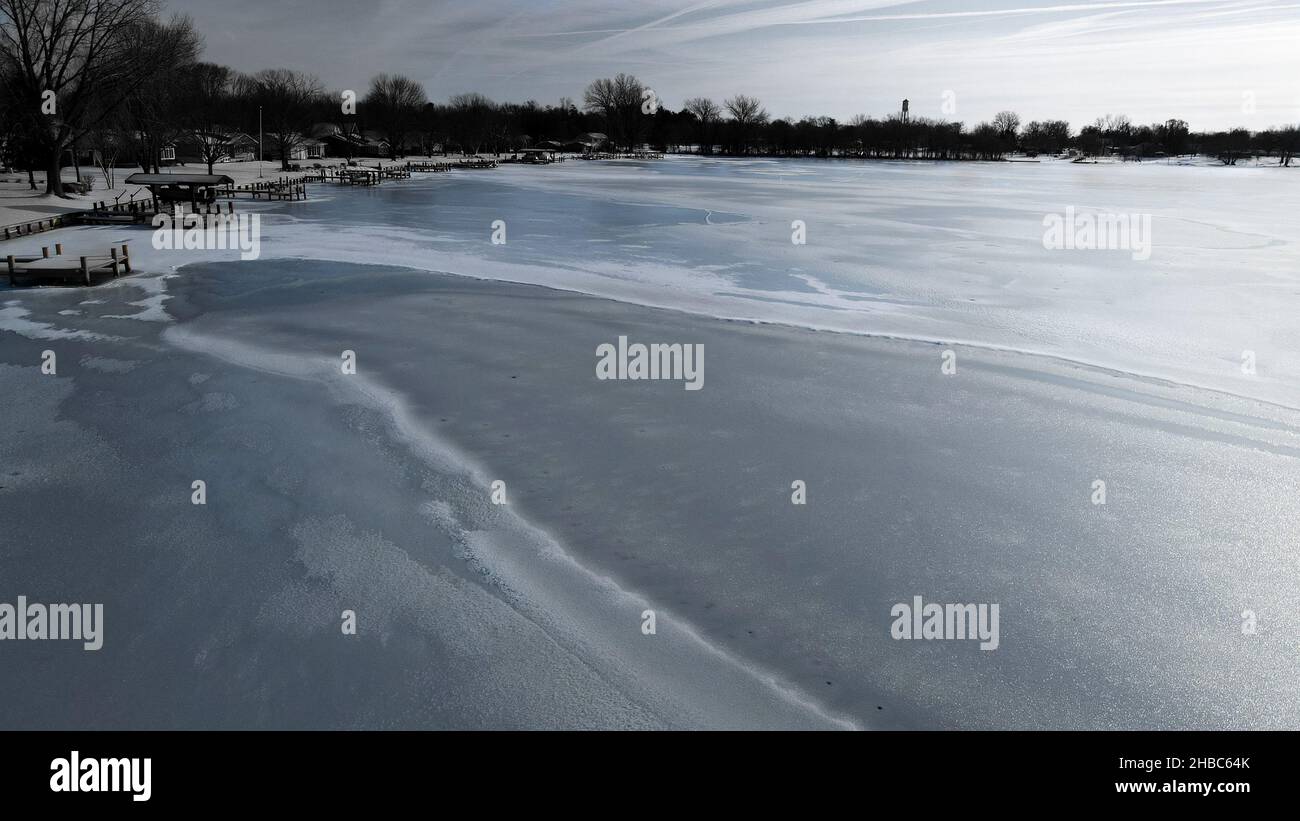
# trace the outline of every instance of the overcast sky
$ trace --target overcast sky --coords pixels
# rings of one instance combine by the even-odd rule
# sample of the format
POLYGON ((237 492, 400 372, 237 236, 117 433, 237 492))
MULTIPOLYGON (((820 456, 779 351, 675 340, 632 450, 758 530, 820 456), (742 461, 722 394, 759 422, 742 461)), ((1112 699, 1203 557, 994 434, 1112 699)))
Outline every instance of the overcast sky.
POLYGON ((1181 117, 1195 128, 1251 127, 1300 122, 1300 3, 1261 0, 923 0, 908 3, 897 0, 719 0, 693 3, 682 0, 310 0, 168 0, 171 10, 190 14, 206 38, 206 58, 246 71, 281 66, 313 72, 330 88, 363 91, 373 73, 401 72, 421 81, 434 101, 465 91, 479 91, 497 100, 555 103, 565 96, 580 100, 589 80, 623 71, 635 74, 673 109, 695 94, 721 99, 741 92, 759 97, 773 116, 889 114, 908 96, 915 115, 942 117, 945 91, 956 105, 952 118, 972 124, 1008 107, 1028 119, 1067 118, 1075 129, 1106 113, 1124 113, 1138 123, 1181 117))

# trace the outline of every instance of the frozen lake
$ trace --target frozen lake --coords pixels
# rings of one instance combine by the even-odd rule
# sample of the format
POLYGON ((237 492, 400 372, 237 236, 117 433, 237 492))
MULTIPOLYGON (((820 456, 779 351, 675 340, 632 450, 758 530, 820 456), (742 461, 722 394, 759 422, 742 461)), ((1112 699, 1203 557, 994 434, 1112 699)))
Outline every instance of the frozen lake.
POLYGON ((0 293, 0 383, 8 424, 0 433, 0 600, 103 601, 107 628, 102 651, 27 641, 2 644, 0 726, 429 727, 1295 728, 1300 725, 1296 540, 1300 530, 1298 179, 1293 171, 1134 165, 751 162, 677 159, 646 163, 582 163, 445 174, 363 190, 314 187, 312 201, 264 207, 263 259, 239 264, 227 253, 150 251, 143 232, 110 227, 63 233, 70 248, 130 240, 141 275, 91 290, 52 288, 0 293), (596 348, 619 338, 704 346, 704 387, 595 379, 596 348), (999 643, 895 640, 890 609, 919 596, 928 602, 999 604, 999 643), (1043 217, 1066 210, 1151 215, 1150 259, 1122 250, 1045 250, 1043 217), (358 613, 359 635, 340 634, 341 610, 358 613), (194 478, 208 482, 208 504, 189 503, 194 478), (40 374, 44 350, 58 352, 58 374, 40 374), (504 481, 509 503, 491 504, 491 482, 504 481), (807 505, 791 504, 793 481, 806 484, 807 505), (341 372, 340 352, 356 353, 357 373, 341 372), (642 632, 644 610, 656 611, 657 633, 642 632))
POLYGON ((302 254, 402 264, 545 285, 708 314, 920 339, 971 343, 1049 355, 1298 406, 1300 395, 1295 320, 1300 301, 1300 174, 1294 169, 1175 166, 1161 162, 1097 165, 1064 163, 904 163, 676 158, 660 162, 517 167, 497 173, 446 175, 346 196, 302 210, 302 254), (1150 215, 1150 258, 1122 250, 1050 250, 1043 248, 1044 217, 1069 208, 1083 214, 1150 215), (490 244, 495 220, 505 222, 507 243, 490 244), (795 220, 805 224, 806 245, 791 243, 795 220), (1241 371, 1245 351, 1254 352, 1254 374, 1241 371))

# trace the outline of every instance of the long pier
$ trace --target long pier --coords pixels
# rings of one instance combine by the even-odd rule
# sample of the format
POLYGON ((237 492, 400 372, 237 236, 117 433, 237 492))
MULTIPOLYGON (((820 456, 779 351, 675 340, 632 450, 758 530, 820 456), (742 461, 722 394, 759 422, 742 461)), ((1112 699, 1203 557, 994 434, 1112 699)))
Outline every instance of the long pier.
MULTIPOLYGON (((79 225, 125 225, 148 224, 159 213, 173 214, 178 205, 184 210, 184 204, 178 203, 172 204, 162 203, 151 198, 121 202, 99 202, 89 209, 68 212, 54 217, 6 226, 0 229, 0 241, 30 237, 39 233, 79 225)), ((204 216, 223 213, 220 204, 208 203, 192 208, 190 212, 204 216)), ((227 203, 226 214, 233 214, 233 203, 227 203)))
POLYGON ((76 212, 72 215, 78 224, 136 224, 149 222, 160 210, 159 202, 151 196, 137 200, 133 198, 126 202, 115 202, 110 204, 105 201, 97 202, 92 209, 76 212))
POLYGON ((594 152, 577 155, 578 159, 587 160, 635 159, 643 159, 656 160, 663 159, 664 155, 660 152, 646 151, 636 151, 632 152, 594 152))
POLYGON ((415 173, 440 173, 460 169, 472 170, 497 168, 499 164, 497 160, 480 158, 447 162, 411 161, 386 165, 380 163, 374 166, 357 165, 324 167, 308 173, 301 179, 306 182, 343 184, 348 185, 376 185, 387 179, 408 179, 415 173))
POLYGON ((20 238, 47 231, 90 222, 101 224, 136 221, 134 216, 147 214, 150 218, 156 211, 156 204, 150 196, 137 200, 134 195, 128 201, 100 201, 93 203, 91 208, 69 212, 52 217, 0 227, 0 241, 20 238))
POLYGON ((437 171, 450 170, 450 164, 413 163, 393 163, 386 166, 381 163, 374 166, 357 165, 319 168, 301 178, 306 182, 333 183, 352 185, 376 185, 387 179, 409 179, 414 171, 437 171), (435 165, 444 167, 430 167, 435 165))
POLYGON ((69 212, 68 214, 22 223, 11 224, 3 227, 3 240, 14 239, 76 224, 77 217, 81 212, 69 212))
POLYGON ((410 162, 406 165, 411 172, 434 173, 445 172, 450 171, 454 168, 454 164, 449 162, 410 162))
POLYGON ((305 182, 307 178, 282 178, 238 185, 232 184, 218 187, 213 189, 217 198, 233 199, 243 197, 255 200, 259 199, 296 201, 307 199, 305 182))

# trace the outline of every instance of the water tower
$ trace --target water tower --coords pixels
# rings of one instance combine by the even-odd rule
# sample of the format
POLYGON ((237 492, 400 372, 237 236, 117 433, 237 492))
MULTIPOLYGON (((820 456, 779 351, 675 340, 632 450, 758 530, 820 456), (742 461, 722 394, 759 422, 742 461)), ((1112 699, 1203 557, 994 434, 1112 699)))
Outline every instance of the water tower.
POLYGON ((909 120, 909 102, 906 98, 902 100, 901 115, 901 119, 903 123, 907 123, 909 120))

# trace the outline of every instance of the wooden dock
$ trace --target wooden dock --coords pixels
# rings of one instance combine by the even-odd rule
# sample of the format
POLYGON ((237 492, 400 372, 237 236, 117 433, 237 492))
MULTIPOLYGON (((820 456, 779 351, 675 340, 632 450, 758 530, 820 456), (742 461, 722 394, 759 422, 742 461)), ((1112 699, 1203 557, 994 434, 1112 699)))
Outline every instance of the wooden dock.
POLYGON ((96 203, 94 207, 86 211, 76 212, 75 216, 76 224, 87 224, 98 225, 121 224, 130 225, 150 222, 159 211, 160 206, 157 200, 150 196, 138 200, 134 198, 125 202, 116 202, 110 203, 103 201, 96 203))
MULTIPOLYGON (((140 220, 133 219, 133 215, 142 214, 151 207, 148 201, 133 201, 124 203, 95 203, 92 208, 78 211, 71 211, 54 217, 6 226, 1 229, 0 241, 23 238, 48 231, 83 224, 96 224, 129 223, 140 220)), ((152 216, 153 210, 148 210, 148 217, 152 216)))
POLYGON ((633 152, 591 152, 577 155, 577 159, 588 160, 636 159, 649 160, 659 160, 665 158, 662 153, 650 151, 635 151, 633 152))
POLYGON ((232 199, 243 197, 255 200, 259 199, 296 201, 307 199, 305 182, 307 178, 285 178, 238 185, 226 185, 213 189, 218 198, 232 199))
POLYGON ((76 211, 68 214, 22 223, 13 224, 3 227, 3 240, 15 239, 64 227, 75 224, 76 211))
MULTIPOLYGON (((239 185, 231 184, 209 187, 208 191, 217 198, 229 201, 239 198, 291 201, 307 200, 307 182, 365 186, 377 185, 388 179, 410 179, 413 173, 440 173, 456 170, 496 169, 500 163, 494 159, 476 157, 452 162, 409 162, 374 165, 333 166, 316 169, 300 177, 283 177, 239 185)), ((162 201, 150 194, 138 200, 134 195, 125 202, 96 201, 91 208, 27 222, 0 226, 0 241, 28 237, 38 233, 76 225, 130 225, 149 224, 158 213, 171 213, 176 204, 162 201)), ((222 213, 220 204, 200 201, 192 212, 205 216, 222 213)), ((227 213, 233 213, 233 204, 229 202, 227 213)), ((587 155, 602 158, 619 155, 587 155)))
POLYGON ((383 176, 379 170, 361 167, 351 167, 340 169, 337 173, 337 181, 344 184, 353 185, 377 185, 382 182, 383 176))
MULTIPOLYGON (((149 223, 166 206, 151 196, 138 198, 134 197, 125 201, 100 201, 93 203, 89 209, 68 212, 55 217, 24 223, 14 224, 0 228, 0 241, 23 238, 47 231, 79 225, 132 225, 149 223)), ((215 209, 219 212, 220 205, 208 204, 206 208, 209 214, 215 209)), ((233 204, 229 212, 233 214, 233 204)), ((164 213, 172 213, 167 208, 164 213)))
POLYGON ((410 172, 433 173, 438 173, 451 171, 455 166, 449 162, 413 162, 406 164, 410 172))
POLYGON ((411 163, 394 163, 386 166, 381 163, 374 166, 355 165, 347 166, 334 166, 317 169, 303 178, 303 182, 332 183, 351 185, 376 185, 387 179, 409 179, 413 170, 426 170, 413 168, 411 163))
POLYGON ((391 179, 410 179, 414 173, 443 173, 458 169, 488 169, 498 167, 498 161, 492 159, 477 158, 448 162, 434 162, 424 161, 369 165, 330 166, 314 169, 301 178, 301 182, 340 184, 352 186, 373 186, 391 179))
POLYGON ((6 256, 10 287, 16 287, 18 279, 41 279, 80 280, 86 286, 92 285, 94 275, 106 273, 115 278, 121 273, 131 273, 128 244, 110 248, 108 255, 64 256, 62 244, 55 244, 55 255, 51 256, 48 247, 43 247, 41 257, 18 257, 14 255, 6 256))
POLYGON ((372 185, 379 184, 382 178, 376 169, 356 166, 354 167, 327 167, 315 170, 302 179, 306 182, 319 183, 330 183, 348 185, 372 185))

